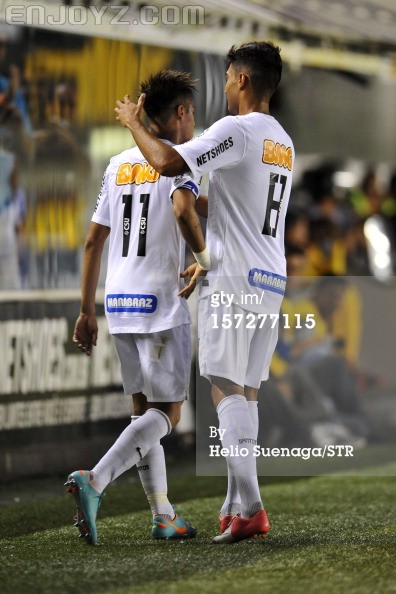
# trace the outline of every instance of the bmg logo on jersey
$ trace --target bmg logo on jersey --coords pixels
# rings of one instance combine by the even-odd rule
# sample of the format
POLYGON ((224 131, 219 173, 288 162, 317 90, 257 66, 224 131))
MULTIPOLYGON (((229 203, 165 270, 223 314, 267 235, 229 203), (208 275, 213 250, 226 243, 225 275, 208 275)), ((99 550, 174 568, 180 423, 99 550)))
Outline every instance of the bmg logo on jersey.
POLYGON ((292 170, 293 160, 293 152, 292 147, 287 147, 271 140, 265 139, 263 147, 263 152, 262 161, 267 164, 279 166, 287 169, 290 171, 292 170))
POLYGON ((108 294, 106 297, 106 309, 108 313, 145 313, 149 314, 155 312, 157 308, 157 298, 155 295, 135 294, 108 294))
POLYGON ((142 163, 124 163, 119 166, 116 176, 116 184, 121 185, 134 184, 139 185, 147 182, 152 183, 156 182, 161 175, 150 165, 146 162, 142 163))

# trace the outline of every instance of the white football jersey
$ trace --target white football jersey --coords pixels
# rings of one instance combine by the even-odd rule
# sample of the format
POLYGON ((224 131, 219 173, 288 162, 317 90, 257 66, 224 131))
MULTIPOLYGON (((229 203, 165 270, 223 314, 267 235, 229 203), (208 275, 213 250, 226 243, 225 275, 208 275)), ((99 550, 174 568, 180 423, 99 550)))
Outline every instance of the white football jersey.
POLYGON ((176 295, 183 287, 185 282, 179 278, 184 266, 185 244, 172 211, 171 196, 176 188, 186 187, 198 196, 198 185, 187 175, 171 178, 161 176, 146 161, 137 147, 125 151, 113 157, 105 173, 92 221, 110 228, 108 263, 105 291, 105 311, 111 333, 146 333, 157 332, 190 322, 189 310, 185 299, 176 295))
POLYGON ((243 308, 259 312, 265 310, 272 312, 278 309, 284 294, 286 282, 286 264, 284 252, 284 235, 285 217, 291 190, 294 149, 290 137, 272 116, 256 112, 245 115, 225 117, 214 124, 200 136, 182 145, 173 146, 185 161, 195 177, 209 172, 209 208, 206 240, 212 261, 212 268, 201 285, 200 297, 222 290, 234 296, 233 301, 243 308))

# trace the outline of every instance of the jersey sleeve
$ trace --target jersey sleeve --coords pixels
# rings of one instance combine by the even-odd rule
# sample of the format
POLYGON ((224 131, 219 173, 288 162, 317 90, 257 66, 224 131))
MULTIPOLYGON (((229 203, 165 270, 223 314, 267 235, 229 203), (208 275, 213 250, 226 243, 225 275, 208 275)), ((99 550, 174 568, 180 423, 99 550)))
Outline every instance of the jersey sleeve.
POLYGON ((173 147, 181 156, 187 164, 194 177, 198 177, 204 174, 220 168, 229 167, 240 161, 244 154, 245 148, 245 138, 243 130, 236 117, 231 116, 227 116, 217 122, 199 136, 181 145, 176 145, 173 147))
POLYGON ((99 194, 97 200, 93 215, 91 221, 104 226, 111 227, 110 219, 109 196, 109 177, 110 173, 111 165, 109 165, 106 170, 103 177, 99 194))
POLYGON ((170 198, 173 202, 173 193, 178 189, 186 189, 191 191, 196 199, 198 198, 199 194, 199 189, 201 181, 200 177, 196 179, 193 178, 187 174, 183 174, 172 179, 172 185, 170 191, 170 198))

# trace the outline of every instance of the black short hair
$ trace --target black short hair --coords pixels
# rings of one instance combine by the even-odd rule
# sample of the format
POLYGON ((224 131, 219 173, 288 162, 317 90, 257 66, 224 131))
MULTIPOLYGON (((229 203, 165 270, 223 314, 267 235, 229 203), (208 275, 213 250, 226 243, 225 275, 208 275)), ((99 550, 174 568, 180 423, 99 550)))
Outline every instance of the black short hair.
POLYGON ((194 97, 196 82, 189 73, 170 70, 164 70, 149 77, 146 81, 141 83, 140 88, 140 93, 145 93, 146 97, 144 107, 146 114, 150 120, 158 120, 165 124, 169 118, 173 109, 187 100, 192 101, 194 97))
POLYGON ((249 72, 252 87, 255 94, 258 98, 265 96, 271 97, 277 88, 281 79, 282 69, 282 60, 280 54, 280 48, 271 42, 251 42, 236 46, 232 46, 227 55, 227 68, 232 64, 239 72, 243 67, 249 72))

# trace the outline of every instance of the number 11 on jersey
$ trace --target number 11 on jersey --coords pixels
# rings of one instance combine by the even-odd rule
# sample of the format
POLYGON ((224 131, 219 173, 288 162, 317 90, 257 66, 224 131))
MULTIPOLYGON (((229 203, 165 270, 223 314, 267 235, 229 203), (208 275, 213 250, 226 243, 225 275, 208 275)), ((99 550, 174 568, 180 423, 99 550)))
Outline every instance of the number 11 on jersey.
MULTIPOLYGON (((138 243, 137 256, 146 256, 146 243, 148 223, 148 214, 150 194, 140 194, 140 202, 142 205, 142 209, 139 226, 139 238, 138 243)), ((132 194, 126 194, 121 197, 124 205, 123 222, 123 240, 122 257, 128 257, 132 219, 132 194)))

